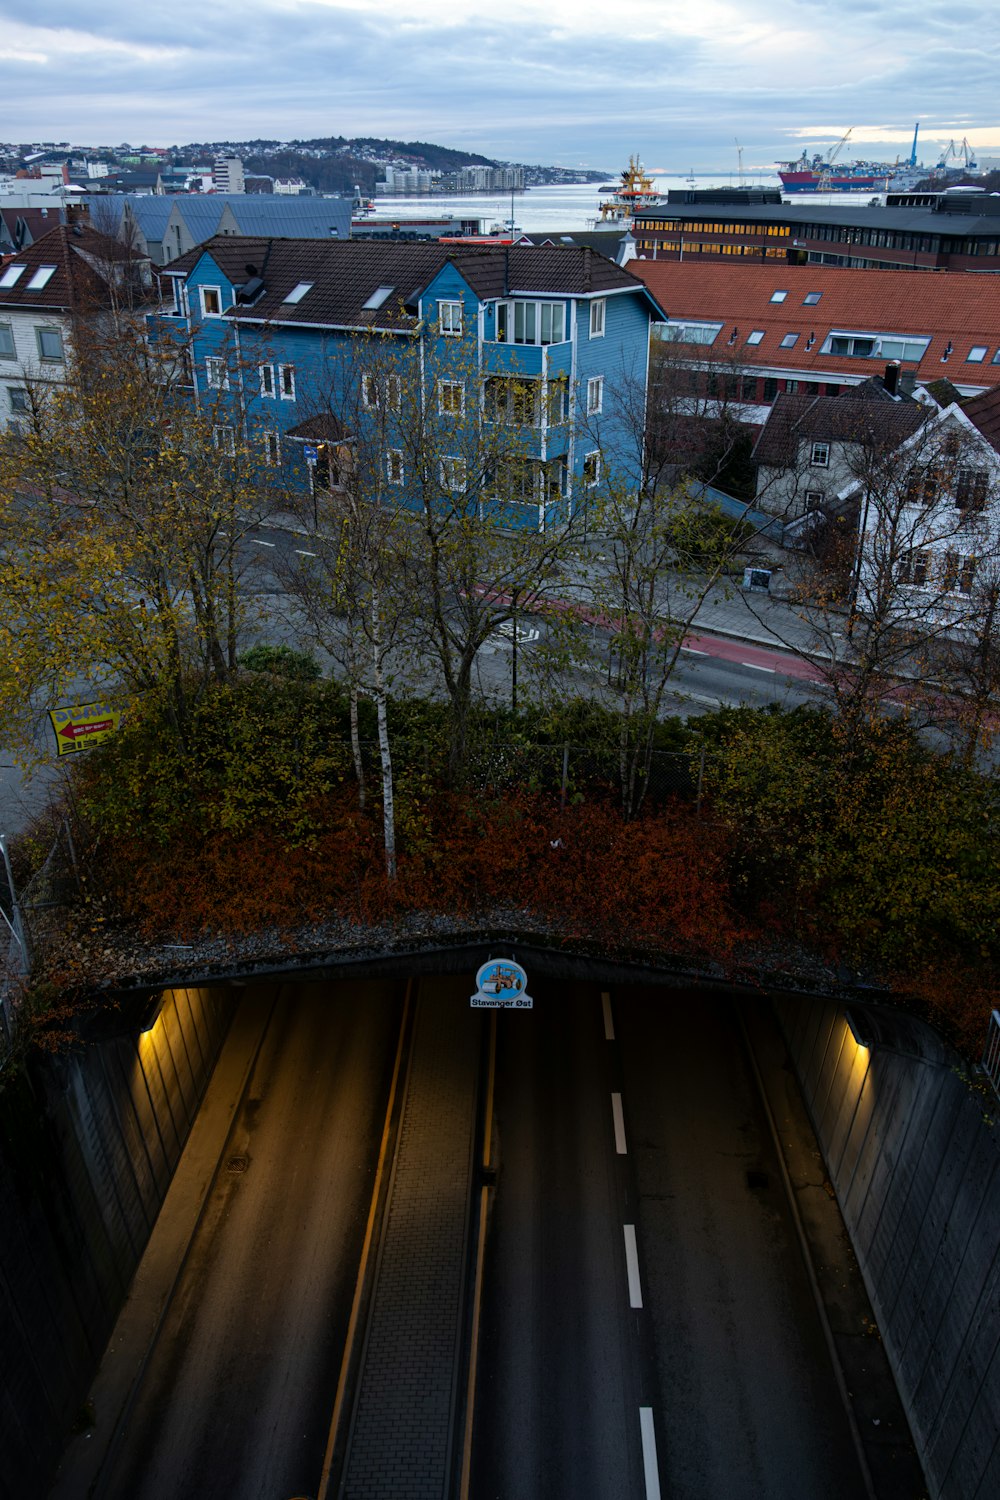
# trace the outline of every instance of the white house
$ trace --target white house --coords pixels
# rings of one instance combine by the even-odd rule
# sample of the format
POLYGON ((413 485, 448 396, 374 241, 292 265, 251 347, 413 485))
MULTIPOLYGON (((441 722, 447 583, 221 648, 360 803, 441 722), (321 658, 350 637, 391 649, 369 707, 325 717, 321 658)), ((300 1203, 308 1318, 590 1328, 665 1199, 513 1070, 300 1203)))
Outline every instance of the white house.
POLYGON ((963 407, 957 403, 929 414, 919 428, 890 455, 881 455, 864 477, 856 477, 839 493, 838 502, 859 508, 859 546, 856 573, 856 606, 860 615, 888 617, 901 629, 943 632, 960 636, 973 627, 983 587, 1000 579, 1000 457, 994 408, 1000 407, 1000 393, 990 392, 963 407))
POLYGON ((152 284, 148 260, 133 258, 119 240, 96 232, 85 221, 52 229, 25 249, 0 264, 0 432, 13 426, 30 411, 31 392, 65 382, 74 325, 79 318, 98 315, 123 295, 125 277, 131 282, 128 291, 142 293, 152 284))

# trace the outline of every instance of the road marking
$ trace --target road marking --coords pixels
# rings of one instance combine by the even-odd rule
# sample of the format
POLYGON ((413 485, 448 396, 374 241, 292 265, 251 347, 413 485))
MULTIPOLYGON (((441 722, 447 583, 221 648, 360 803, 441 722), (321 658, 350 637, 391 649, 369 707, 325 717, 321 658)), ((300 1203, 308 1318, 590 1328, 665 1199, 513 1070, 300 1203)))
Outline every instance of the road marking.
POLYGON ((700 656, 708 656, 709 652, 702 650, 683 646, 679 649, 686 654, 690 654, 700 656))
POLYGON ((298 555, 309 557, 315 557, 318 555, 313 552, 308 551, 301 549, 294 549, 298 555))
POLYGON ((605 1040, 614 1041, 615 1039, 613 1020, 611 1009, 610 996, 609 992, 602 992, 601 997, 603 1016, 605 1040))
POLYGON ((250 540, 256 544, 267 547, 274 548, 277 544, 257 538, 251 538, 250 540))
POLYGON ((739 663, 744 667, 772 674, 776 674, 776 668, 763 666, 757 663, 745 662, 739 663))
POLYGON ((643 1307, 637 1252, 637 1246, 635 1226, 631 1224, 623 1225, 625 1245, 627 1275, 629 1291, 630 1307, 635 1309, 643 1307))
POLYGON ((661 1496, 658 1469, 652 1407, 640 1407, 640 1422, 645 1483, 646 1500, 661 1500, 661 1496))
POLYGON ((617 1154, 626 1154, 627 1150, 625 1136, 624 1121, 622 1103, 622 1095, 618 1092, 612 1092, 612 1105, 616 1150, 617 1154))

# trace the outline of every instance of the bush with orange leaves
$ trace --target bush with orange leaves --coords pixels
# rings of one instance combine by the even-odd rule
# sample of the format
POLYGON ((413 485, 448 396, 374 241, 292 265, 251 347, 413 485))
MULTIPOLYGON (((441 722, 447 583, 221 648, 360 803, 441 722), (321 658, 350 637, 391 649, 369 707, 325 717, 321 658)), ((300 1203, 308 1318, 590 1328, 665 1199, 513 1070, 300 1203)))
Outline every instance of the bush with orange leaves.
POLYGON ((241 836, 186 838, 158 851, 137 840, 114 840, 109 863, 119 905, 145 938, 299 929, 333 914, 360 922, 387 921, 397 914, 423 912, 489 919, 491 912, 522 912, 533 922, 555 927, 562 939, 594 940, 618 949, 634 946, 722 955, 747 933, 728 900, 728 840, 722 831, 699 820, 692 807, 678 802, 627 823, 612 803, 591 802, 560 811, 558 802, 540 794, 519 793, 486 799, 441 792, 422 808, 422 836, 401 852, 398 880, 386 881, 377 823, 359 815, 354 797, 347 791, 312 810, 318 832, 305 843, 285 842, 258 828, 241 836))

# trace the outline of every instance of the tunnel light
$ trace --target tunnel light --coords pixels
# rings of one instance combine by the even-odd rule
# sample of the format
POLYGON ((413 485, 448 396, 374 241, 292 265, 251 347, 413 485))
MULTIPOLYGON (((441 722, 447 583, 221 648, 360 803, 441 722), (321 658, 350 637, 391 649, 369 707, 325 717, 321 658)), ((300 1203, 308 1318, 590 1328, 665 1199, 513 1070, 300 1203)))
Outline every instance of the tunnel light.
POLYGON ((864 1017, 859 1017, 855 1012, 845 1009, 844 1016, 847 1025, 857 1046, 867 1051, 871 1050, 873 1042, 871 1033, 866 1026, 864 1017))

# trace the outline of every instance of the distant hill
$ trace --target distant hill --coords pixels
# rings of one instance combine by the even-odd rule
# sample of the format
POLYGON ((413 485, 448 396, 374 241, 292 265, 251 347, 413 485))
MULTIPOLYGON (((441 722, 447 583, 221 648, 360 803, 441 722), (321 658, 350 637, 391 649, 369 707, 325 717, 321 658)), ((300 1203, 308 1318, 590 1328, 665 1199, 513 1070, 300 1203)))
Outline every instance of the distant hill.
MULTIPOLYGON (((336 137, 283 141, 258 139, 241 142, 200 142, 171 148, 175 162, 188 165, 208 161, 220 154, 239 155, 248 174, 301 178, 321 193, 351 192, 356 185, 369 196, 387 164, 401 163, 435 171, 450 171, 468 165, 491 166, 518 165, 475 153, 424 142, 412 142, 370 137, 354 138, 336 137)), ((526 181, 604 181, 601 172, 568 172, 561 168, 526 167, 526 181)))

